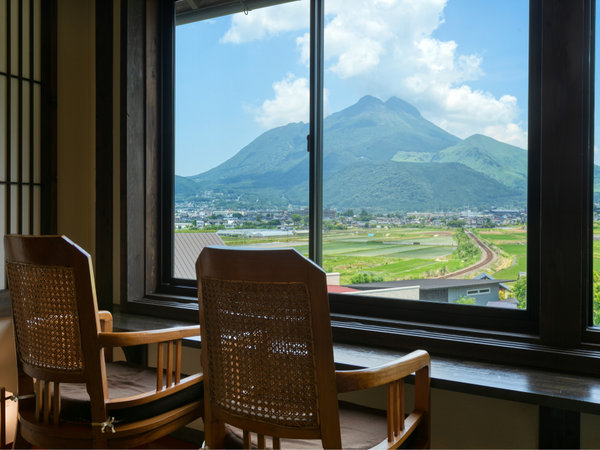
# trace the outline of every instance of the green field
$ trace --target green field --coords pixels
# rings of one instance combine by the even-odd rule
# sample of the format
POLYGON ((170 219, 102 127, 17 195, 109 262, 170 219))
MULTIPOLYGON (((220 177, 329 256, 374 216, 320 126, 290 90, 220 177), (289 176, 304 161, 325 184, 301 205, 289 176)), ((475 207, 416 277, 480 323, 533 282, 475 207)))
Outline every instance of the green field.
POLYGON ((595 271, 599 271, 600 273, 600 241, 593 240, 593 270, 595 271))
MULTIPOLYGON (((480 253, 469 260, 460 260, 456 254, 457 244, 455 236, 456 229, 427 227, 388 229, 362 229, 332 230, 323 234, 323 267, 328 272, 340 272, 341 284, 351 284, 351 278, 358 273, 364 272, 386 281, 405 279, 438 277, 446 273, 457 271, 478 261, 480 253)), ((484 270, 497 278, 517 279, 519 272, 527 272, 527 233, 525 227, 502 229, 486 229, 474 230, 501 258, 501 262, 484 270)), ((280 238, 256 238, 248 239, 225 237, 226 245, 247 245, 293 247, 303 254, 308 256, 308 235, 280 238)), ((600 270, 600 241, 594 241, 594 268, 600 270)))
MULTIPOLYGON (((479 252, 469 260, 460 260, 455 254, 457 243, 454 236, 455 230, 430 227, 432 228, 400 228, 380 230, 366 229, 334 230, 323 235, 323 267, 328 272, 340 272, 341 284, 350 284, 352 276, 362 272, 366 272, 386 281, 390 280, 435 277, 461 269, 477 261, 480 256, 479 252)), ((305 255, 309 254, 307 238, 292 237, 283 239, 279 238, 251 239, 223 238, 228 245, 247 245, 292 246, 305 255)))
MULTIPOLYGON (((480 259, 480 251, 467 260, 458 258, 456 229, 427 227, 409 228, 402 227, 391 229, 355 229, 330 231, 323 234, 323 268, 328 272, 340 272, 340 284, 352 284, 352 277, 363 272, 370 275, 373 279, 386 281, 406 279, 435 278, 471 265, 480 259)), ((483 269, 488 273, 498 279, 516 280, 521 272, 527 273, 527 230, 523 226, 518 228, 473 230, 499 257, 494 264, 483 269)), ((303 234, 280 238, 223 238, 227 245, 250 245, 274 247, 293 247, 303 254, 308 256, 308 234, 303 234)), ((600 273, 600 240, 593 240, 593 271, 600 273)), ((595 323, 600 326, 600 300, 595 301, 595 323)), ((594 223, 594 236, 600 236, 600 223, 594 223)), ((472 278, 475 273, 471 273, 466 276, 472 278)), ((595 284, 595 292, 600 290, 595 284)), ((600 299, 600 293, 594 297, 600 299)))
POLYGON ((505 268, 492 274, 495 278, 510 279, 517 279, 520 272, 527 272, 527 233, 525 229, 493 229, 495 230, 478 231, 481 238, 497 252, 499 252, 504 257, 510 260, 510 267, 505 268))

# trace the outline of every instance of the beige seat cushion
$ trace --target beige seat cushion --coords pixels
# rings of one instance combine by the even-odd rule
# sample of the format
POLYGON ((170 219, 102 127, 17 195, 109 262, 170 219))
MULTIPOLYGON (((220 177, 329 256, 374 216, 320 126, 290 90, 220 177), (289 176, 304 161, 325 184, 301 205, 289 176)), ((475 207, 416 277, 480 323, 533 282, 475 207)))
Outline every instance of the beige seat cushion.
MULTIPOLYGON (((340 417, 340 423, 342 438, 342 444, 343 448, 350 448, 354 449, 369 448, 373 447, 385 439, 387 435, 387 425, 385 411, 349 404, 341 401, 339 405, 340 417)), ((281 447, 291 449, 318 448, 322 448, 321 440, 287 439, 281 439, 281 447)), ((228 433, 225 444, 227 448, 242 448, 242 431, 234 427, 228 426, 228 433)), ((267 447, 273 447, 270 438, 267 438, 267 447)), ((256 446, 256 437, 253 433, 253 447, 256 446)))
MULTIPOLYGON (((156 387, 156 369, 150 369, 121 362, 106 364, 107 384, 109 388, 109 398, 121 398, 154 391, 156 387)), ((193 385, 181 391, 158 400, 135 407, 109 411, 109 415, 114 417, 116 422, 131 422, 154 416, 203 397, 203 386, 201 382, 193 385)), ((61 419, 76 422, 90 421, 90 400, 84 384, 74 383, 65 383, 60 385, 61 397, 61 419)))

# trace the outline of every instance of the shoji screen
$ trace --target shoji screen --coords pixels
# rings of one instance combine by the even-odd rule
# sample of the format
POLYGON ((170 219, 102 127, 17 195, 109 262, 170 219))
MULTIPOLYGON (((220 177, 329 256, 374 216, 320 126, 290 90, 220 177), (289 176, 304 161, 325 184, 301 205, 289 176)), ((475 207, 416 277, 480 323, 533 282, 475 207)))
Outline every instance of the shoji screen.
MULTIPOLYGON (((41 65, 42 41, 41 23, 42 19, 42 0, 0 0, 0 236, 10 233, 39 234, 41 227, 42 170, 41 139, 41 129, 42 69, 41 65)), ((0 245, 0 289, 6 288, 3 245, 0 245)))

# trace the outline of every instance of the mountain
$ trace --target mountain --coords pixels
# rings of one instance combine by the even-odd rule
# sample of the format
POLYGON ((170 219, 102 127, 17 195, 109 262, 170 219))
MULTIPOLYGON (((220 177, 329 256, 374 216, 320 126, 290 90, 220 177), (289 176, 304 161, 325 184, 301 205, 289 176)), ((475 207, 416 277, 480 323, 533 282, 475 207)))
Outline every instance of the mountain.
POLYGON ((196 195, 199 187, 197 183, 190 179, 186 177, 175 175, 175 191, 177 200, 182 200, 188 197, 196 195))
POLYGON ((436 152, 458 143, 460 139, 452 135, 423 118, 417 109, 400 99, 392 97, 385 103, 373 96, 365 96, 353 105, 324 119, 324 154, 340 154, 346 166, 357 161, 390 161, 398 151, 421 152, 436 152))
POLYGON ((431 162, 458 162, 478 171, 503 184, 514 187, 525 188, 527 183, 527 151, 518 147, 502 143, 486 136, 476 134, 453 146, 443 150, 433 158, 431 162))
POLYGON ((326 180, 324 184, 324 207, 353 208, 362 205, 372 209, 397 211, 420 210, 460 209, 467 205, 478 208, 487 208, 498 205, 509 206, 519 206, 522 200, 522 194, 516 189, 510 188, 462 164, 456 163, 433 164, 429 163, 381 162, 370 163, 365 166, 357 164, 326 180), (347 180, 361 179, 368 172, 368 183, 359 183, 349 190, 347 180))
POLYGON ((438 163, 449 162, 456 162, 467 166, 505 185, 522 189, 526 188, 527 178, 527 152, 523 149, 501 142, 480 134, 476 134, 460 142, 439 152, 431 153, 398 152, 391 160, 410 162, 434 162, 438 163))
POLYGON ((309 131, 308 123, 292 123, 287 125, 268 130, 242 149, 234 156, 220 165, 204 173, 190 177, 194 181, 210 188, 211 185, 224 183, 229 185, 239 183, 249 180, 256 182, 286 173, 300 164, 307 164, 308 157, 307 148, 307 135, 309 131))
MULTIPOLYGON (((355 104, 324 119, 324 202, 326 207, 393 210, 455 209, 468 205, 472 207, 519 207, 525 205, 526 171, 526 151, 482 135, 475 135, 462 140, 425 119, 415 107, 400 99, 393 97, 384 102, 372 96, 365 96, 355 104)), ((224 163, 206 172, 190 177, 176 177, 176 199, 202 199, 220 207, 241 208, 284 208, 288 206, 305 207, 308 202, 308 158, 306 137, 309 131, 306 123, 293 123, 266 131, 224 163)))

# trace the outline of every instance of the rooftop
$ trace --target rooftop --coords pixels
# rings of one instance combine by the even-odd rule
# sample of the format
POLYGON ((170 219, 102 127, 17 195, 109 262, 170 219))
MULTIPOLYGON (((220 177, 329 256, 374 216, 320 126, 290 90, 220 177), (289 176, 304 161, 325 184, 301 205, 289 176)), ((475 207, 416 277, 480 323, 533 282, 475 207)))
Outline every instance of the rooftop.
POLYGON ((509 279, 496 279, 492 280, 486 279, 447 279, 439 278, 437 279, 415 279, 392 281, 369 283, 349 285, 348 287, 360 290, 385 289, 412 286, 419 286, 421 290, 444 289, 456 287, 466 287, 488 285, 493 284, 497 284, 514 281, 509 279))
POLYGON ((184 279, 196 279, 195 264, 198 257, 201 251, 205 246, 216 245, 225 245, 224 241, 215 233, 174 233, 174 277, 184 279))

